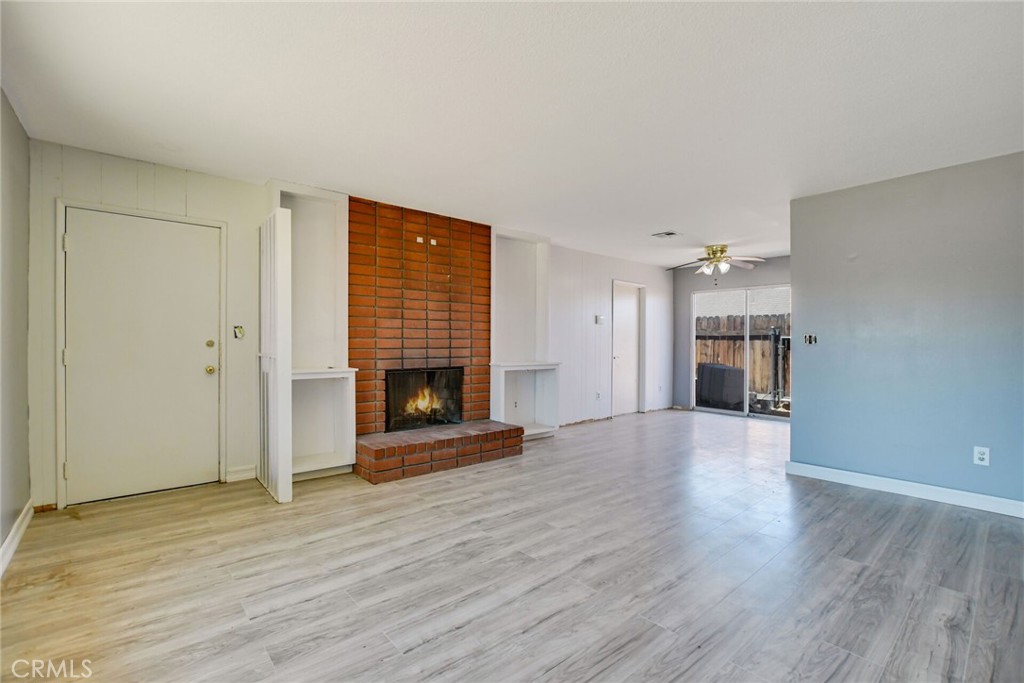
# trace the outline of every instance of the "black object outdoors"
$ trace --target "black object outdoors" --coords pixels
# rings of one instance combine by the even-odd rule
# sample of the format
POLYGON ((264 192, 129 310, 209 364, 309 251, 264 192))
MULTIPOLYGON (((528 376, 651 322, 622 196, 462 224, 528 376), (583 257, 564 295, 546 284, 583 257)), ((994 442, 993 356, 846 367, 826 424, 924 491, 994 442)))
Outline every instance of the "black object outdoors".
POLYGON ((696 391, 697 405, 703 407, 709 407, 727 410, 743 410, 744 388, 744 369, 722 364, 699 363, 697 369, 697 380, 696 391))

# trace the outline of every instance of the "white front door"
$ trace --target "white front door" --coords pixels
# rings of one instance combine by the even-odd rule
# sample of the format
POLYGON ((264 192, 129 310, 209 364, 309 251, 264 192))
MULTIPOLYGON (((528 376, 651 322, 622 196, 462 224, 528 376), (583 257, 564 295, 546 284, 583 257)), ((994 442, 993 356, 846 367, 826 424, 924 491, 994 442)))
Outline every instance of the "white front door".
POLYGON ((217 228, 68 207, 66 214, 67 251, 65 263, 66 387, 66 467, 68 504, 215 481, 219 479, 220 285, 220 232, 217 228))
POLYGON ((640 325, 640 290, 638 286, 615 282, 614 286, 613 299, 613 376, 612 380, 613 398, 613 416, 639 412, 640 325))

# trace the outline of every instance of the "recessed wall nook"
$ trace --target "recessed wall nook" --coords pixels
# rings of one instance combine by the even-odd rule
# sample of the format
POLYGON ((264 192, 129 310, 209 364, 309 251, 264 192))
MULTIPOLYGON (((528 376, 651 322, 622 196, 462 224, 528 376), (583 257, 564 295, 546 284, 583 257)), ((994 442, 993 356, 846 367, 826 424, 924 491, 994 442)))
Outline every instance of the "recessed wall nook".
POLYGON ((523 425, 525 439, 552 436, 559 426, 559 363, 548 361, 549 295, 548 277, 549 267, 549 243, 532 236, 498 235, 495 240, 495 296, 494 308, 496 321, 494 359, 491 365, 491 419, 523 425))
POLYGON ((261 253, 260 406, 262 426, 256 476, 281 503, 291 499, 291 478, 308 472, 348 472, 355 462, 355 369, 348 367, 347 289, 348 285, 348 197, 344 194, 276 183, 271 188, 273 211, 261 228, 261 253))

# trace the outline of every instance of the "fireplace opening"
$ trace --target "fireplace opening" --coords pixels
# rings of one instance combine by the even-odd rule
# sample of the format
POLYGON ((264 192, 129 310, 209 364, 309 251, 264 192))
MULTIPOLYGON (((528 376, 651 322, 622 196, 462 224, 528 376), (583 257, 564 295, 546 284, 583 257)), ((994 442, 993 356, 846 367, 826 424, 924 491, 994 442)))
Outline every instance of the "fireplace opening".
POLYGON ((463 367, 405 370, 388 370, 385 377, 386 431, 399 431, 434 425, 462 422, 462 401, 463 367))

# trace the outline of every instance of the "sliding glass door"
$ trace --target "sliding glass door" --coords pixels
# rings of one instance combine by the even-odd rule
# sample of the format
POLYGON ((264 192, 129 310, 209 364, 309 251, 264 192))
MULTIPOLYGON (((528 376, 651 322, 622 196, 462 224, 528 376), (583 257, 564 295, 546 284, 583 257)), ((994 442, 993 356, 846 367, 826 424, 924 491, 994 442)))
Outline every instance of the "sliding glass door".
POLYGON ((772 287, 694 292, 693 297, 693 405, 698 408, 734 413, 788 417, 790 412, 790 345, 791 325, 789 285, 772 287))
POLYGON ((748 410, 752 414, 790 417, 790 344, 791 338, 790 287, 768 287, 748 290, 749 369, 748 378, 748 410))
POLYGON ((746 339, 746 294, 744 290, 701 292, 694 293, 695 337, 695 406, 740 413, 746 413, 745 395, 746 339))

